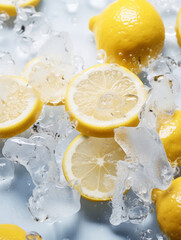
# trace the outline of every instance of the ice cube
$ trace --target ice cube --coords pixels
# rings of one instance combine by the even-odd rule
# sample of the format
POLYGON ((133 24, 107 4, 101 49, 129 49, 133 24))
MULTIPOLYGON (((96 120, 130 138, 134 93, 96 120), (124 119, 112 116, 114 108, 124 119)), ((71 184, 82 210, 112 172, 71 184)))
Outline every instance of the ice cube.
POLYGON ((160 122, 169 118, 173 115, 176 109, 175 98, 172 88, 172 82, 165 76, 159 76, 150 81, 151 87, 148 98, 145 104, 141 110, 139 116, 140 121, 140 125, 149 127, 150 128, 156 128, 158 127, 160 122))
POLYGON ((65 64, 71 64, 72 62, 73 44, 68 33, 64 32, 52 32, 52 36, 51 34, 46 41, 41 47, 39 50, 38 54, 42 56, 53 57, 59 57, 61 61, 65 64))
POLYGON ((36 221, 44 222, 45 221, 49 223, 57 222, 58 221, 62 221, 67 217, 69 217, 73 215, 79 211, 80 207, 80 195, 74 190, 67 186, 53 186, 49 187, 48 189, 46 185, 43 187, 39 187, 35 188, 33 192, 33 196, 29 199, 29 208, 31 213, 36 221))
POLYGON ((54 158, 53 152, 54 148, 53 139, 47 136, 46 137, 42 136, 36 136, 36 140, 35 137, 31 139, 20 138, 16 138, 8 139, 5 144, 3 150, 3 155, 7 157, 9 160, 20 163, 22 165, 27 169, 31 176, 33 181, 36 185, 42 184, 42 182, 47 182, 54 181, 55 177, 59 178, 59 174, 57 173, 57 169, 53 158, 54 158), (53 175, 50 175, 51 171, 55 171, 53 175))
POLYGON ((43 13, 38 12, 37 13, 33 7, 28 7, 26 8, 18 8, 18 12, 17 17, 14 23, 14 30, 17 34, 18 46, 23 52, 27 53, 32 52, 38 49, 46 40, 51 33, 52 29, 49 22, 46 18, 43 13), (22 48, 23 45, 23 50, 22 48))
MULTIPOLYGON (((132 185, 133 191, 136 190, 139 194, 139 186, 145 185, 145 193, 147 190, 147 185, 148 183, 148 190, 150 190, 149 188, 158 188, 163 190, 169 187, 173 177, 173 170, 169 162, 168 162, 166 154, 162 143, 158 134, 156 130, 147 128, 145 127, 139 126, 135 128, 129 127, 121 127, 115 130, 115 138, 116 142, 120 145, 125 152, 127 156, 131 158, 130 166, 128 165, 130 169, 131 175, 133 176, 133 180, 132 185), (138 183, 140 179, 140 184, 138 183)), ((147 199, 142 198, 147 201, 151 200, 151 192, 147 199)))

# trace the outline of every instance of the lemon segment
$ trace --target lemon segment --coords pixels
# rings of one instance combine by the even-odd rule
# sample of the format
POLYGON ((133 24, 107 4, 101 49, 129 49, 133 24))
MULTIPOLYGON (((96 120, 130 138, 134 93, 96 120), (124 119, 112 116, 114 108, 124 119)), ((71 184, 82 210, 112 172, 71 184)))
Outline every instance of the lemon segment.
POLYGON ((181 48, 181 8, 177 16, 176 27, 175 27, 177 39, 179 45, 181 48))
POLYGON ((138 77, 127 69, 118 65, 108 64, 100 64, 86 70, 74 78, 69 84, 66 95, 66 110, 69 112, 71 119, 75 121, 77 126, 77 130, 88 136, 103 137, 111 137, 114 135, 113 130, 121 126, 136 126, 138 123, 138 113, 141 107, 145 102, 147 94, 143 84, 138 77))
POLYGON ((26 78, 37 94, 40 98, 45 104, 54 105, 59 105, 64 104, 66 91, 68 84, 72 78, 72 70, 71 66, 67 64, 63 64, 61 60, 57 57, 50 57, 40 56, 32 60, 26 65, 22 75, 25 79, 26 78))
POLYGON ((152 197, 155 203, 156 207, 156 213, 158 222, 161 229, 168 236, 170 240, 180 240, 181 232, 181 177, 180 177, 176 179, 175 179, 167 190, 163 190, 155 189, 153 190, 152 197))
POLYGON ((82 196, 90 200, 99 201, 105 201, 110 199, 114 191, 114 183, 117 169, 116 168, 118 160, 124 160, 125 154, 119 145, 115 142, 114 138, 100 138, 88 137, 80 135, 75 138, 66 151, 63 161, 63 171, 66 179, 71 185, 77 189, 82 196))
POLYGON ((103 49, 107 54, 107 63, 116 63, 127 68, 136 73, 140 73, 142 68, 148 65, 149 60, 152 58, 156 58, 160 54, 162 50, 164 45, 165 33, 164 25, 160 15, 149 1, 143 0, 117 0, 112 3, 105 8, 102 13, 98 15, 91 18, 89 22, 89 29, 94 33, 97 49, 103 49))
POLYGON ((12 224, 0 224, 0 239, 3 240, 26 240, 26 232, 24 230, 17 226, 12 224))
MULTIPOLYGON (((0 12, 6 12, 9 16, 13 16, 17 15, 16 9, 12 2, 14 1, 10 0, 0 0, 0 12)), ((34 6, 34 7, 38 5, 40 1, 41 0, 16 0, 16 3, 21 7, 34 6)))
POLYGON ((43 104, 35 94, 31 87, 27 87, 27 81, 19 77, 11 76, 1 76, 0 79, 0 138, 6 138, 14 136, 26 130, 36 121, 40 114, 43 106, 43 104))

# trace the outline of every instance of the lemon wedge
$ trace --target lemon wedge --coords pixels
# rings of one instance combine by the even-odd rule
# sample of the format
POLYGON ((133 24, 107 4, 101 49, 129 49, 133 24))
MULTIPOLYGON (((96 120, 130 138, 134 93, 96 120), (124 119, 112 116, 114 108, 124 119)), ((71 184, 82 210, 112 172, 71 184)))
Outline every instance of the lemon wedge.
POLYGON ((68 85, 72 78, 72 71, 73 73, 72 65, 67 64, 63 63, 59 57, 45 56, 40 56, 32 60, 26 65, 22 75, 25 79, 26 78, 37 94, 40 98, 45 104, 54 105, 59 105, 64 104, 66 91, 68 85))
POLYGON ((0 224, 0 239, 3 240, 25 240, 26 238, 26 233, 23 229, 18 226, 11 224, 0 224))
POLYGON ((176 34, 178 43, 181 48, 181 8, 178 14, 176 24, 176 29, 175 27, 176 31, 176 34))
POLYGON ((32 88, 27 86, 27 81, 19 77, 11 76, 0 76, 0 138, 6 138, 14 136, 26 130, 36 121, 40 114, 43 106, 43 104, 35 94, 32 88))
POLYGON ((120 126, 135 126, 139 123, 138 117, 138 113, 140 110, 146 99, 147 94, 143 84, 137 76, 127 69, 118 65, 110 64, 100 64, 86 70, 79 74, 69 84, 66 95, 66 109, 69 113, 72 120, 76 122, 77 130, 88 136, 103 137, 112 137, 114 129, 120 126))
POLYGON ((67 149, 63 161, 63 170, 66 180, 85 198, 90 200, 99 201, 103 201, 110 200, 111 196, 113 195, 115 178, 117 175, 117 162, 120 160, 124 160, 125 154, 121 147, 115 142, 114 138, 102 138, 88 137, 80 135, 74 139, 67 149))
POLYGON ((17 14, 15 6, 13 3, 14 2, 16 2, 17 5, 21 7, 34 6, 39 5, 37 4, 41 1, 39 0, 14 0, 16 1, 10 0, 0 0, 0 12, 5 12, 10 16, 15 16, 17 14))

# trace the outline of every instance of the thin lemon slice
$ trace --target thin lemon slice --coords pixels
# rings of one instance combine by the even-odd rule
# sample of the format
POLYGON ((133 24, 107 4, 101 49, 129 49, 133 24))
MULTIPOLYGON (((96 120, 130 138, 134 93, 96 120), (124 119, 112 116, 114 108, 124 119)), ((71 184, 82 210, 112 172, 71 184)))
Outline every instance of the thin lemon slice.
POLYGON ((115 142, 114 138, 100 138, 88 137, 81 135, 75 138, 66 151, 63 161, 63 171, 66 178, 68 182, 72 185, 79 191, 82 196, 90 200, 101 201, 105 201, 110 199, 113 194, 114 190, 114 185, 116 174, 116 168, 118 160, 124 160, 125 154, 118 144, 115 142))
POLYGON ((0 0, 0 12, 5 12, 10 16, 15 16, 17 14, 15 6, 13 3, 14 1, 18 6, 22 7, 33 6, 39 5, 37 4, 41 1, 39 0, 0 0))
POLYGON ((146 99, 146 91, 143 84, 137 76, 127 69, 118 65, 108 64, 100 64, 86 70, 74 78, 69 84, 66 95, 66 110, 70 113, 71 119, 76 121, 77 125, 77 129, 85 135, 99 137, 112 137, 114 128, 118 128, 120 126, 136 126, 138 123, 138 113, 140 110, 146 99))
POLYGON ((26 65, 24 70, 23 73, 23 77, 25 77, 36 92, 42 101, 46 104, 48 104, 59 105, 64 103, 65 97, 66 92, 68 84, 72 78, 72 73, 73 69, 72 65, 63 63, 59 57, 45 56, 39 56, 31 61, 26 65))
POLYGON ((3 240, 25 240, 26 236, 26 232, 21 228, 15 225, 11 224, 0 224, 0 239, 3 240))
POLYGON ((27 81, 19 77, 9 76, 0 76, 0 138, 6 138, 14 136, 26 130, 36 121, 40 114, 43 106, 43 104, 37 97, 31 87, 27 87, 27 81))
POLYGON ((175 30, 176 28, 176 34, 178 43, 181 48, 181 8, 180 10, 177 17, 176 25, 175 30))

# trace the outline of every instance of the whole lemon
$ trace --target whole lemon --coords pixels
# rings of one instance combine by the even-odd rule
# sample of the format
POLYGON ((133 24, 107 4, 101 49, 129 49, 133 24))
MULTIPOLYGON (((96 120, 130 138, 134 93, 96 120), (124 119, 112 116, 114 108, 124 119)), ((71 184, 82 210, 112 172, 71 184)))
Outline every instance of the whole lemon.
POLYGON ((155 58, 159 55, 162 50, 164 43, 165 36, 165 32, 164 25, 161 18, 159 14, 156 10, 148 1, 144 0, 117 0, 111 4, 99 15, 91 18, 89 24, 89 28, 95 35, 96 44, 98 49, 102 49, 106 51, 107 55, 107 62, 112 63, 116 63, 126 67, 136 73, 140 72, 143 66, 147 66, 150 58, 155 58))
POLYGON ((22 229, 19 227, 15 225, 9 224, 0 224, 0 240, 26 240, 26 232, 22 229))
POLYGON ((176 179, 175 179, 167 190, 161 191, 163 190, 154 189, 153 192, 152 197, 155 203, 156 207, 156 209, 157 219, 160 227, 163 232, 168 235, 168 237, 172 240, 180 240, 181 238, 181 177, 180 177, 176 179))
POLYGON ((181 112, 180 110, 176 110, 172 118, 165 122, 161 124, 158 130, 158 132, 163 144, 169 161, 174 165, 181 165, 181 112))

